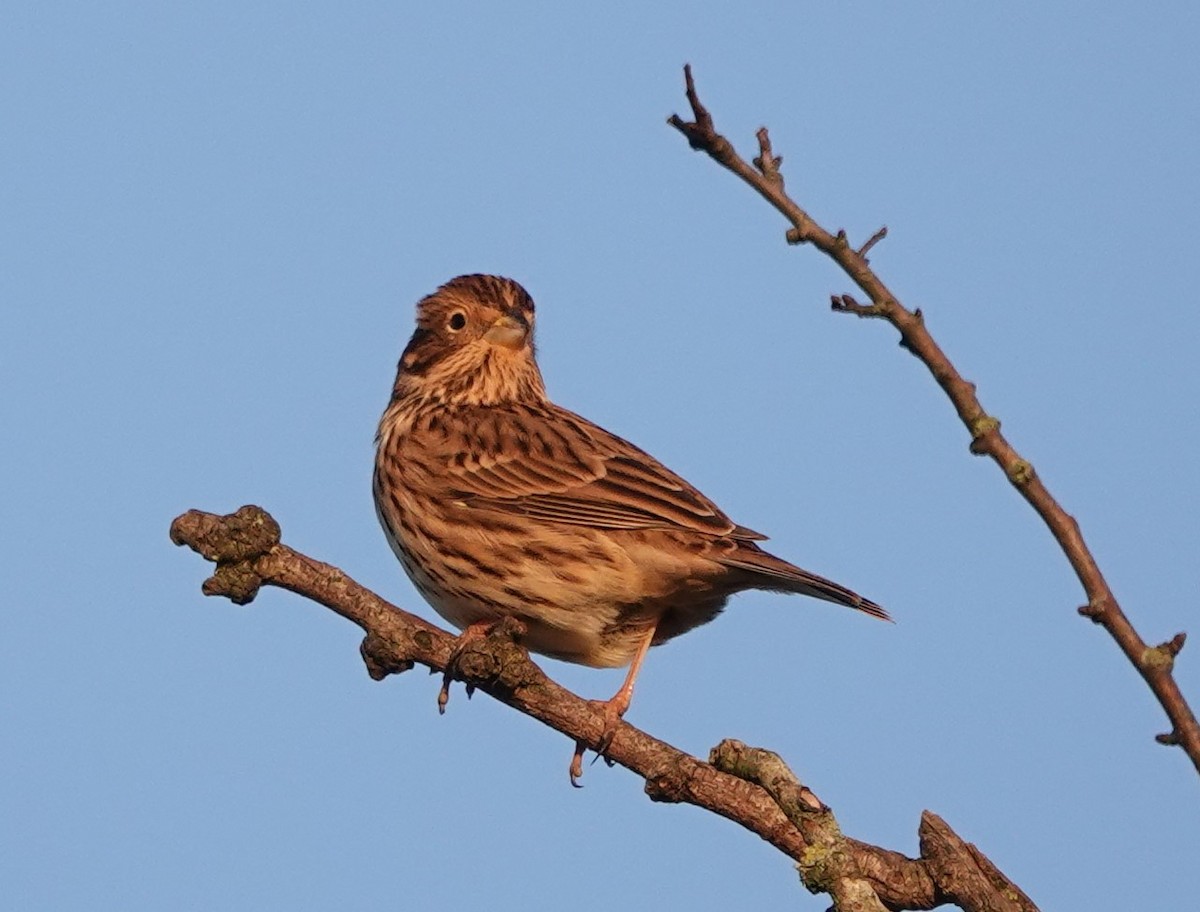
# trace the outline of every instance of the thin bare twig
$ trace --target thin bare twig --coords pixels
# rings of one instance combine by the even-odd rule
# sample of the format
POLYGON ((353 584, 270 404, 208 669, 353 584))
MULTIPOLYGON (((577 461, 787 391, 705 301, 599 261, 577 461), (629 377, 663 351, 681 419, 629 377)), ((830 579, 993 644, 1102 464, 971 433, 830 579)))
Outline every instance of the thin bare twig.
POLYGON ((857 255, 866 262, 869 262, 866 255, 876 244, 887 236, 888 232, 886 224, 876 231, 857 251, 857 255))
POLYGON ((993 458, 1010 482, 1046 523, 1081 583, 1088 604, 1077 610, 1106 629, 1155 695, 1171 723, 1172 730, 1157 737, 1160 743, 1180 746, 1200 772, 1200 724, 1172 675, 1173 662, 1184 642, 1181 634, 1162 646, 1149 647, 1125 615, 1084 540, 1076 520, 1063 509, 1046 488, 1029 461, 1022 457, 1001 433, 999 421, 985 411, 977 398, 974 385, 963 378, 926 329, 920 310, 907 310, 867 263, 864 253, 871 248, 873 238, 857 251, 850 246, 844 232, 831 233, 822 227, 784 191, 777 159, 773 157, 766 128, 757 131, 760 154, 752 165, 740 156, 729 141, 715 130, 713 118, 698 99, 690 66, 684 66, 686 93, 694 119, 688 122, 673 114, 667 121, 684 135, 689 144, 735 174, 779 211, 790 224, 784 236, 788 243, 811 243, 836 263, 872 302, 863 306, 847 295, 833 297, 834 310, 888 320, 900 333, 901 345, 922 361, 946 394, 971 436, 970 452, 993 458), (759 163, 774 162, 770 174, 759 163))
MULTIPOLYGON (((242 605, 252 601, 263 584, 287 589, 326 607, 359 626, 366 634, 360 650, 370 676, 377 681, 420 665, 452 676, 575 740, 594 747, 605 732, 604 719, 591 704, 547 678, 519 644, 521 624, 503 620, 485 638, 473 639, 457 653, 455 636, 383 600, 336 569, 282 545, 278 523, 260 507, 248 506, 225 517, 193 510, 177 518, 171 525, 171 539, 217 564, 214 573, 201 587, 205 595, 226 597, 242 605)), ((817 865, 841 878, 853 871, 852 897, 869 894, 891 910, 928 909, 945 902, 959 902, 964 910, 1009 909, 1001 900, 1020 891, 1000 874, 991 891, 954 894, 956 882, 978 882, 979 859, 967 852, 938 849, 917 859, 837 834, 838 864, 822 861, 826 849, 815 845, 810 831, 788 819, 791 805, 819 806, 824 824, 836 828, 831 811, 799 784, 786 792, 759 784, 766 774, 753 772, 760 755, 734 762, 735 752, 725 745, 714 751, 714 763, 705 763, 621 721, 605 757, 642 777, 650 800, 693 804, 740 824, 802 865, 817 865)), ((839 904, 835 892, 835 909, 876 908, 839 904)))

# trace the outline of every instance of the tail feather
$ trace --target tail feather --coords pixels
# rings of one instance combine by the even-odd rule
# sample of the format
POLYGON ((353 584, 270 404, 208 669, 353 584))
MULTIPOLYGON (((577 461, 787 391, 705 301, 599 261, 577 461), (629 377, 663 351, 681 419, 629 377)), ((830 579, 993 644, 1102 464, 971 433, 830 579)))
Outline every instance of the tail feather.
POLYGON ((761 549, 741 547, 732 553, 721 558, 721 563, 763 577, 761 583, 756 583, 756 588, 802 594, 856 609, 887 622, 892 620, 887 611, 876 603, 835 582, 804 570, 761 549))

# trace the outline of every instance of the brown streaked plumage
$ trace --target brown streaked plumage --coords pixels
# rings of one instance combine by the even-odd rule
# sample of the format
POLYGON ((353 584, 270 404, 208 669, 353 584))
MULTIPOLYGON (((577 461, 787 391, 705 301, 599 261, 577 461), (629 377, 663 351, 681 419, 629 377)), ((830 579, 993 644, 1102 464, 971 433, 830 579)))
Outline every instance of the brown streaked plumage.
POLYGON ((527 625, 526 646, 548 656, 596 667, 632 666, 622 690, 605 705, 611 730, 628 705, 638 667, 647 649, 714 619, 732 594, 749 589, 802 593, 888 619, 880 605, 772 555, 756 544, 766 537, 735 523, 699 491, 638 447, 548 400, 533 350, 534 301, 512 279, 470 274, 453 279, 417 305, 417 328, 401 357, 393 394, 379 426, 373 487, 377 511, 387 537, 414 584, 440 615, 469 634, 507 614, 527 625))

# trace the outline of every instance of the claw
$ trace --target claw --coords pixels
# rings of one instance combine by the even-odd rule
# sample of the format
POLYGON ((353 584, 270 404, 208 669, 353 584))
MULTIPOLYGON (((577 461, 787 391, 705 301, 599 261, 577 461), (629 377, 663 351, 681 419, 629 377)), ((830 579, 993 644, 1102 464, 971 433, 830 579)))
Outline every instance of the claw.
POLYGON ((615 699, 599 705, 604 716, 605 727, 596 747, 597 759, 605 755, 610 747, 616 734, 617 728, 628 705, 621 706, 615 699))
MULTIPOLYGON (((474 622, 464 629, 456 640, 452 651, 443 674, 443 681, 437 698, 438 712, 443 716, 450 697, 450 688, 460 655, 471 642, 483 638, 496 622, 489 620, 474 622)), ((474 684, 466 684, 466 692, 469 700, 475 689, 474 684)))
MULTIPOLYGON (((601 713, 604 719, 604 729, 594 747, 596 754, 592 763, 602 758, 609 767, 615 764, 606 754, 613 741, 622 717, 628 706, 628 700, 621 699, 620 694, 609 701, 587 701, 601 713)), ((578 788, 582 787, 579 781, 583 773, 582 763, 584 754, 590 747, 584 740, 577 740, 569 769, 571 784, 578 788)))
POLYGON ((569 768, 569 774, 571 785, 576 788, 581 788, 583 787, 579 780, 583 775, 582 765, 583 755, 587 748, 586 742, 578 739, 575 744, 575 748, 569 768))

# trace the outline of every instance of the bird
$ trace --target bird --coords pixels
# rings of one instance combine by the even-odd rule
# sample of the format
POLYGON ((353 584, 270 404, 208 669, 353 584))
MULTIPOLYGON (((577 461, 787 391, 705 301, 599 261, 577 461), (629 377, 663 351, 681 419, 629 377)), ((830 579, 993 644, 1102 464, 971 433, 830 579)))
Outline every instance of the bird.
MULTIPOLYGON (((603 754, 631 703, 635 682, 648 650, 716 618, 732 594, 753 589, 802 594, 891 620, 880 604, 769 553, 759 544, 767 537, 731 520, 712 500, 641 448, 549 400, 535 354, 533 297, 517 282, 501 276, 474 274, 455 277, 417 303, 415 329, 400 358, 391 396, 377 427, 373 498, 385 536, 414 586, 440 616, 461 630, 460 647, 507 615, 525 625, 524 645, 533 652, 590 667, 629 667, 616 695, 598 704, 605 726, 598 753, 603 754)), ((577 785, 585 745, 578 742, 569 770, 577 785)), ((444 711, 449 673, 438 698, 444 711)))

